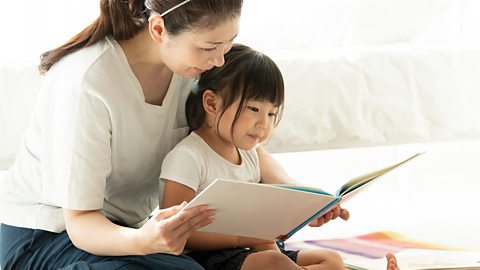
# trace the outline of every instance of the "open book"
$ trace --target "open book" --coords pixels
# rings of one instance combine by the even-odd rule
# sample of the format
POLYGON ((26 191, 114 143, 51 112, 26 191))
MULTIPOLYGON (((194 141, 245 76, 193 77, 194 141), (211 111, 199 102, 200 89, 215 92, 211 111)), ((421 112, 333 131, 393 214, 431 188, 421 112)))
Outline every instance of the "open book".
POLYGON ((301 186, 273 185, 235 181, 236 180, 217 179, 198 195, 188 204, 187 208, 205 204, 216 210, 215 221, 199 230, 212 232, 265 239, 279 239, 283 241, 308 224, 315 218, 325 213, 334 206, 343 200, 349 199, 371 182, 423 153, 423 151, 399 162, 378 170, 353 178, 342 186, 334 195, 317 188, 301 186))

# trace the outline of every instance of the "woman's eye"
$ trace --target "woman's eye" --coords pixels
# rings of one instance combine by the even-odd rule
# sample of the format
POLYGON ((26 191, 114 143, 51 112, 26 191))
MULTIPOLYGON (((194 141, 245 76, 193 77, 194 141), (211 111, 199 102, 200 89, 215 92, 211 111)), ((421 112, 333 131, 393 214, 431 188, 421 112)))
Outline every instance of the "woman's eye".
POLYGON ((247 106, 247 108, 254 112, 258 112, 260 110, 258 108, 251 106, 247 106))

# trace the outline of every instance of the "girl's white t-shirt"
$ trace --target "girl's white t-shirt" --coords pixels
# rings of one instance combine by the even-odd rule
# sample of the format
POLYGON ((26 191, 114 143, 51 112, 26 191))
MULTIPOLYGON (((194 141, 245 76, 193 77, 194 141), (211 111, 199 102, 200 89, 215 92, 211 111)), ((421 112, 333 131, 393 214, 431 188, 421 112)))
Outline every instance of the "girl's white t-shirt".
POLYGON ((141 87, 129 65, 123 50, 113 38, 107 36, 105 40, 67 56, 53 66, 44 79, 40 95, 14 164, 9 170, 0 188, 0 222, 14 226, 58 232, 65 230, 62 208, 80 210, 92 210, 101 209, 109 220, 131 227, 140 227, 158 203, 163 190, 159 180, 161 165, 165 156, 188 132, 184 108, 185 101, 191 88, 191 80, 174 75, 162 106, 153 105, 146 103, 141 87))
POLYGON ((248 150, 238 149, 241 159, 241 164, 235 164, 227 160, 217 153, 196 133, 193 132, 178 144, 166 157, 163 164, 160 178, 176 182, 184 185, 194 190, 197 194, 204 190, 208 185, 218 178, 257 183, 261 181, 260 172, 260 168, 258 155, 256 149, 248 150))

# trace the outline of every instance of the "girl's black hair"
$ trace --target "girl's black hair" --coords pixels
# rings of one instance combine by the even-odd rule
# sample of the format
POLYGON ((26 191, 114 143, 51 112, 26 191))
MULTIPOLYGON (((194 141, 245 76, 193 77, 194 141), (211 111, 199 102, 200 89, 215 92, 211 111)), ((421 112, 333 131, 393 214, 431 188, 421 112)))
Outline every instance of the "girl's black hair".
POLYGON ((234 120, 230 129, 231 133, 244 105, 248 100, 265 101, 272 103, 279 108, 275 121, 275 126, 279 122, 282 114, 284 101, 284 84, 283 77, 280 70, 274 61, 266 55, 256 51, 247 46, 239 44, 234 44, 229 52, 225 54, 225 64, 220 67, 215 67, 201 74, 196 87, 192 91, 189 96, 186 103, 186 115, 190 131, 200 128, 204 123, 206 115, 202 101, 204 92, 209 89, 222 98, 222 104, 220 118, 221 118, 226 109, 239 99, 240 103, 235 115, 234 120))
MULTIPOLYGON (((126 40, 130 39, 142 29, 148 25, 148 18, 151 13, 161 14, 169 9, 182 2, 184 0, 100 0, 100 15, 94 22, 72 38, 66 43, 57 48, 43 53, 40 57, 40 64, 38 68, 41 74, 47 73, 50 68, 63 57, 71 53, 94 44, 110 35, 117 41, 126 40)), ((185 31, 195 31, 195 30, 212 28, 222 22, 235 17, 240 16, 243 0, 193 0, 177 8, 165 15, 164 21, 167 32, 173 36, 180 34, 185 31)))

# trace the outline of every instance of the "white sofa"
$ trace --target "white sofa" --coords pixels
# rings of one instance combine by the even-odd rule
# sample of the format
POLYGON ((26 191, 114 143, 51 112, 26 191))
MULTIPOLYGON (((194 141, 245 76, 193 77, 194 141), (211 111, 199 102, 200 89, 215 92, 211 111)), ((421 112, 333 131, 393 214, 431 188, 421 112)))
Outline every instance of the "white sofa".
MULTIPOLYGON (((284 75, 286 83, 286 99, 285 110, 281 123, 266 147, 273 152, 312 150, 379 145, 480 138, 480 63, 480 48, 418 46, 411 44, 396 44, 362 48, 313 51, 293 51, 275 52, 270 54, 278 63, 284 75)), ((0 67, 0 169, 6 169, 13 160, 24 129, 28 122, 42 78, 34 65, 21 67, 0 67)))
POLYGON ((300 0, 293 4, 287 1, 265 0, 260 1, 246 0, 239 39, 272 56, 280 65, 284 73, 287 86, 287 95, 285 116, 269 146, 272 151, 291 151, 420 142, 440 141, 464 138, 477 138, 480 133, 479 105, 480 101, 480 64, 480 36, 477 31, 480 27, 480 2, 475 0, 300 0))

